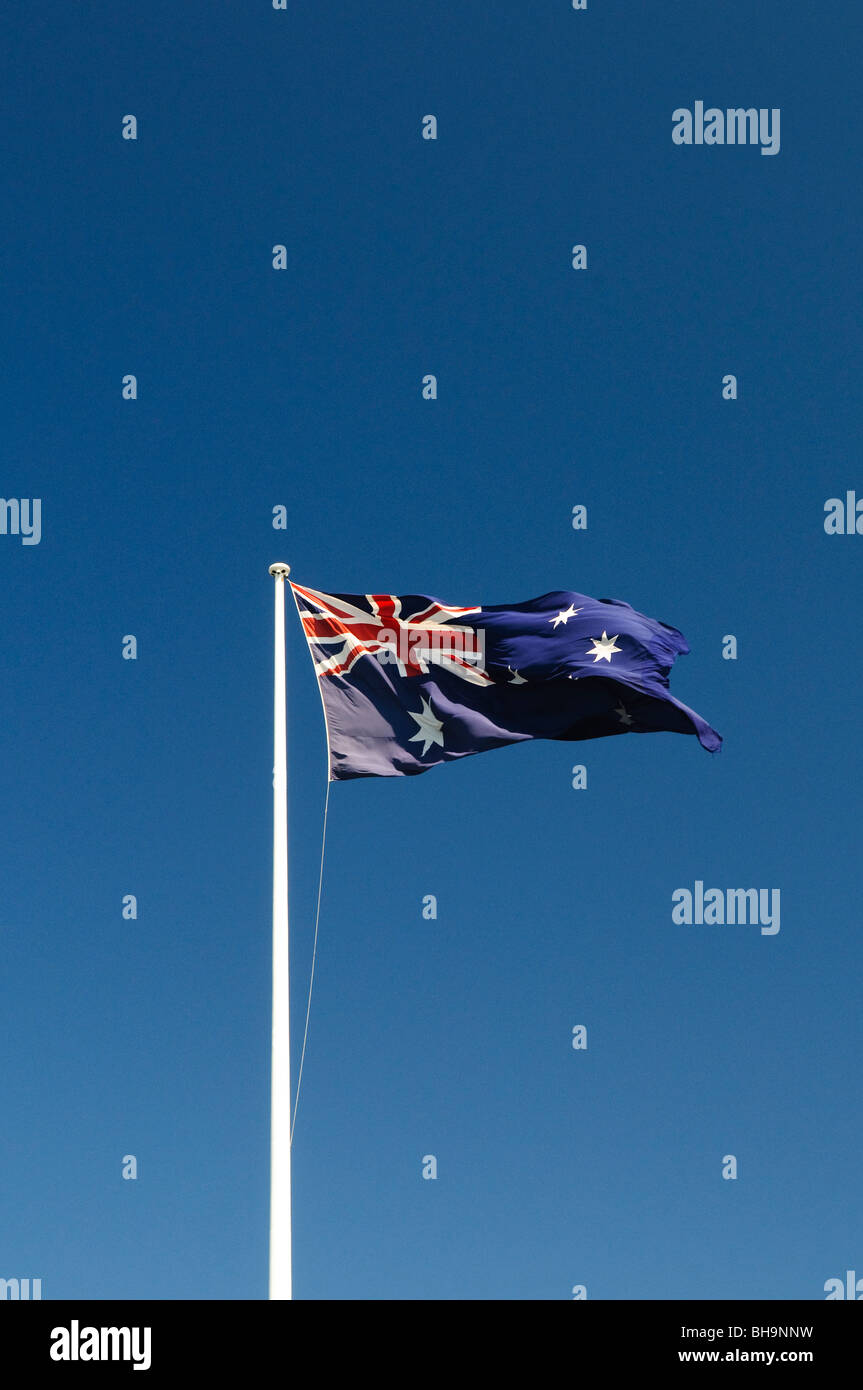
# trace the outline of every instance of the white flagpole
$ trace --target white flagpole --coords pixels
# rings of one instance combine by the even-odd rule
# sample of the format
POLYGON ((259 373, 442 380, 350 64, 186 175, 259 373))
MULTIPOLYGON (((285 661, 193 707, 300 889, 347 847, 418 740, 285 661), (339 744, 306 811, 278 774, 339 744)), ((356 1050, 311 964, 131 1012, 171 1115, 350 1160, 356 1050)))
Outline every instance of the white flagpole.
POLYGON ((292 1300, 291 1142, 291 1106, 288 892, 285 603, 285 582, 291 570, 286 563, 270 565, 269 572, 275 580, 274 755, 273 788, 274 827, 273 854, 273 920, 270 1220, 269 1300, 292 1300))

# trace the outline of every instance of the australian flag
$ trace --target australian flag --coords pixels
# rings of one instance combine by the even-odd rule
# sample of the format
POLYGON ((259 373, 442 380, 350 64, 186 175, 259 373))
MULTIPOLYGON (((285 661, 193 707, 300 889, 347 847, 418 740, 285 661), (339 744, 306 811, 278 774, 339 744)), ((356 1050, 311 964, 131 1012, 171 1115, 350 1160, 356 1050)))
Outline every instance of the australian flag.
POLYGON ((670 731, 696 735, 703 748, 717 751, 723 741, 704 719, 669 693, 669 673, 676 656, 690 650, 680 631, 639 613, 625 602, 558 590, 519 604, 454 607, 422 595, 332 595, 291 583, 319 682, 326 720, 331 780, 419 774, 443 762, 529 739, 581 740, 618 734, 670 731))

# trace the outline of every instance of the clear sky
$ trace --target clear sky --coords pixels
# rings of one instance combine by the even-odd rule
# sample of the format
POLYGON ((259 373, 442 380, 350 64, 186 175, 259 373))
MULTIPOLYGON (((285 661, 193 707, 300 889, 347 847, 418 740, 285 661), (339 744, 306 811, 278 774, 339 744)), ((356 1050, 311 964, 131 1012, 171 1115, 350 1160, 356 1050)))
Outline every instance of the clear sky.
MULTIPOLYGON (((5 790, 0 859, 0 1277, 41 1277, 44 1298, 265 1298, 267 1286, 272 709, 272 560, 288 560, 297 580, 328 592, 427 593, 455 605, 517 603, 558 588, 618 599, 683 630, 693 651, 675 666, 671 689, 725 736, 719 756, 676 734, 520 744, 405 779, 369 779, 332 786, 315 994, 294 1147, 294 1272, 297 1298, 566 1299, 582 1283, 591 1298, 824 1298, 824 1280, 863 1266, 860 1204, 860 608, 863 537, 824 534, 824 501, 863 485, 859 459, 859 16, 845 3, 590 0, 582 13, 563 0, 287 2, 64 5, 54 0, 3 14, 4 233, 0 239, 4 497, 42 499, 41 543, 0 534, 4 603, 0 744, 5 790), (781 148, 674 145, 671 112, 696 103, 781 109, 781 148), (781 890, 781 929, 672 923, 672 892, 703 884, 781 890), (421 399, 424 374, 438 376, 438 400, 421 399), (573 244, 587 245, 588 269, 571 269, 573 244), (420 138, 424 115, 438 116, 438 140, 420 138), (138 920, 122 919, 123 894, 137 895, 138 920), (572 530, 574 505, 588 506, 588 529, 572 530), (738 376, 738 399, 722 400, 725 374, 738 376), (138 140, 121 138, 124 115, 137 116, 138 140), (587 766, 588 789, 572 789, 573 765, 587 766), (138 1180, 122 1179, 123 1155, 137 1157, 138 1180), (587 1051, 570 1046, 576 1024, 588 1027, 587 1051)), ((288 614, 293 1033, 298 1060, 311 954, 326 766, 320 700, 295 613, 288 614)))

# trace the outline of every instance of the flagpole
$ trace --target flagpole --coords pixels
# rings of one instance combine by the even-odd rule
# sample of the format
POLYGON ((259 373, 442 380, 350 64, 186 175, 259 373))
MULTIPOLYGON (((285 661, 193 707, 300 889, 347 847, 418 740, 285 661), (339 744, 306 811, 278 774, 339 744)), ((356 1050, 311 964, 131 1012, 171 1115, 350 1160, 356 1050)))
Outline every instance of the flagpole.
POLYGON ((279 562, 268 568, 275 581, 274 744, 273 795, 273 922, 270 1200, 269 1300, 291 1300, 292 1296, 291 1148, 290 1010, 289 983, 286 694, 285 611, 285 583, 291 567, 279 562))

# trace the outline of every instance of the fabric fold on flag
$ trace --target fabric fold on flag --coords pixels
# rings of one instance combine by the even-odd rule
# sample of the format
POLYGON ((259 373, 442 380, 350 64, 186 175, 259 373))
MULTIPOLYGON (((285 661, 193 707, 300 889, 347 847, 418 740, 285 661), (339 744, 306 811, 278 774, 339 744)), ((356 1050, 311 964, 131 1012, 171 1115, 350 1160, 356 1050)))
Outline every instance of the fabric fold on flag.
POLYGON ((574 741, 620 734, 668 731, 695 735, 706 750, 718 751, 722 737, 698 714, 670 694, 669 675, 676 657, 690 650, 679 630, 643 615, 621 600, 592 598, 572 591, 553 591, 533 600, 510 605, 454 607, 424 595, 329 594, 291 583, 320 686, 327 729, 331 780, 419 774, 438 764, 533 738, 574 741))

